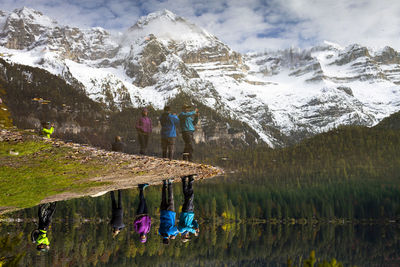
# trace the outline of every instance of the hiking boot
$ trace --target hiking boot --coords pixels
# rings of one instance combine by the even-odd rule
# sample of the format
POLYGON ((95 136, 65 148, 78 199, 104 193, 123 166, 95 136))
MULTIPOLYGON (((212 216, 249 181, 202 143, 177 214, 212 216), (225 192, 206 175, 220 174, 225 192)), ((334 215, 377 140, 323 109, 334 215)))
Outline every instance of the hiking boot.
POLYGON ((138 187, 140 190, 144 190, 145 188, 149 186, 149 184, 147 183, 143 183, 145 184, 139 184, 138 187))

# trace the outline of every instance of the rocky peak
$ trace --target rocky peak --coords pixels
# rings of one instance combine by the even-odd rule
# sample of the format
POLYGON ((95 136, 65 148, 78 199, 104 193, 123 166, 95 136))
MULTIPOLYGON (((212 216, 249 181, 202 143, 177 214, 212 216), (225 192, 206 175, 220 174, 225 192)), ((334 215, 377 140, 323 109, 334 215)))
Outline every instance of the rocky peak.
POLYGON ((166 9, 164 10, 148 14, 147 16, 142 16, 137 22, 134 26, 135 27, 142 28, 150 23, 151 21, 158 20, 181 21, 185 21, 184 19, 176 15, 172 12, 166 9))
POLYGON ((128 41, 132 37, 136 39, 145 37, 152 34, 167 45, 171 42, 180 43, 190 43, 194 46, 203 46, 217 40, 217 38, 196 25, 191 23, 185 19, 167 10, 159 11, 160 12, 150 13, 149 15, 141 17, 136 24, 129 28, 126 33, 128 41))
POLYGON ((358 44, 353 44, 346 48, 343 52, 339 53, 339 59, 334 62, 334 64, 341 66, 351 62, 357 59, 362 57, 366 57, 370 58, 371 56, 369 52, 368 48, 365 47, 358 44))
POLYGON ((39 39, 41 35, 52 29, 57 26, 57 22, 46 16, 45 16, 40 12, 26 7, 22 7, 24 8, 14 10, 12 13, 5 14, 6 18, 4 23, 3 30, 0 34, 0 38, 3 39, 2 44, 6 47, 12 49, 22 49, 26 48, 30 46, 39 39))
POLYGON ((400 56, 397 51, 396 51, 392 48, 388 46, 386 46, 379 54, 378 52, 374 58, 374 60, 382 64, 400 64, 400 56))

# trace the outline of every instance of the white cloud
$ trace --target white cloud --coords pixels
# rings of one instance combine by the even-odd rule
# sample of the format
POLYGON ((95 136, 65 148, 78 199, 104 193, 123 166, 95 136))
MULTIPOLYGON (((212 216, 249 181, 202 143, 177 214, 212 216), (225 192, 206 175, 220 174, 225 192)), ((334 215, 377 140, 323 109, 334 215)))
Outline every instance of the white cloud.
POLYGON ((259 50, 297 46, 303 47, 317 44, 326 39, 344 45, 359 43, 364 45, 381 47, 388 45, 400 50, 400 1, 384 0, 271 0, 267 1, 259 0, 146 0, 103 0, 99 1, 85 0, 1 0, 0 9, 8 11, 25 6, 32 7, 57 20, 62 24, 66 24, 83 27, 100 26, 107 29, 123 31, 134 24, 143 13, 152 12, 164 9, 168 9, 177 14, 186 18, 205 29, 238 51, 259 50))

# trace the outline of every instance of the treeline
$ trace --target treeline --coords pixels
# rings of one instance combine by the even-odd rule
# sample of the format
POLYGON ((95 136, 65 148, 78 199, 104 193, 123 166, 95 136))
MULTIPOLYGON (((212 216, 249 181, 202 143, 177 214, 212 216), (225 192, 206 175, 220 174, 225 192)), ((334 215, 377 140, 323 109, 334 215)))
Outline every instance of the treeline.
POLYGON ((382 181, 397 181, 400 176, 400 131, 386 129, 355 126, 346 126, 313 137, 293 146, 280 149, 273 149, 266 147, 251 147, 237 151, 221 151, 207 159, 212 163, 237 172, 241 176, 258 177, 263 178, 254 180, 264 183, 310 185, 331 182, 359 179, 365 180, 372 179, 378 179, 382 181))
POLYGON ((154 222, 146 244, 140 243, 131 223, 126 223, 127 227, 115 238, 112 237, 110 226, 106 222, 98 223, 91 222, 74 224, 68 221, 54 222, 49 232, 50 252, 41 255, 36 252, 35 246, 27 240, 31 230, 36 226, 31 223, 21 223, 2 225, 0 234, 9 240, 15 240, 12 251, 2 250, 2 254, 14 259, 18 258, 20 266, 122 266, 185 266, 189 265, 204 266, 248 265, 265 266, 278 266, 286 263, 290 257, 297 266, 312 250, 316 251, 317 261, 328 260, 335 258, 342 262, 345 266, 385 265, 390 263, 394 266, 399 263, 400 242, 398 238, 400 230, 394 225, 385 226, 381 225, 299 225, 245 224, 227 224, 201 223, 200 235, 187 243, 182 243, 179 237, 167 246, 162 243, 160 238, 157 234, 158 223, 154 222))

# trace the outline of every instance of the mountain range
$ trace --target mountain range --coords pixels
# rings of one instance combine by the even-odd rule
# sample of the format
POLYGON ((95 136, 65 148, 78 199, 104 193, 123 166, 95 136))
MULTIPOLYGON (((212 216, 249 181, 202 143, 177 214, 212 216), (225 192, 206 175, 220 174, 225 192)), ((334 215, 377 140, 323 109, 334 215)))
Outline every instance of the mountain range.
MULTIPOLYGON (((372 126, 391 114, 400 110, 400 54, 392 48, 375 49, 356 44, 344 47, 329 42, 307 49, 292 48, 266 52, 242 54, 234 51, 215 36, 185 19, 166 10, 150 14, 141 18, 131 27, 122 33, 110 32, 101 28, 82 29, 63 25, 35 10, 28 8, 23 8, 8 12, 0 11, 0 56, 10 64, 20 64, 42 69, 65 80, 70 86, 85 92, 90 98, 111 110, 120 110, 150 106, 160 111, 166 103, 173 103, 178 96, 184 95, 193 102, 213 110, 220 116, 227 119, 226 128, 230 128, 229 121, 237 121, 252 130, 236 137, 247 143, 246 134, 251 133, 259 143, 265 143, 272 147, 286 145, 341 125, 359 125, 372 126)), ((30 76, 28 72, 24 77, 29 82, 30 76)), ((200 127, 208 122, 203 118, 200 127)), ((180 112, 179 102, 174 108, 180 112)))

